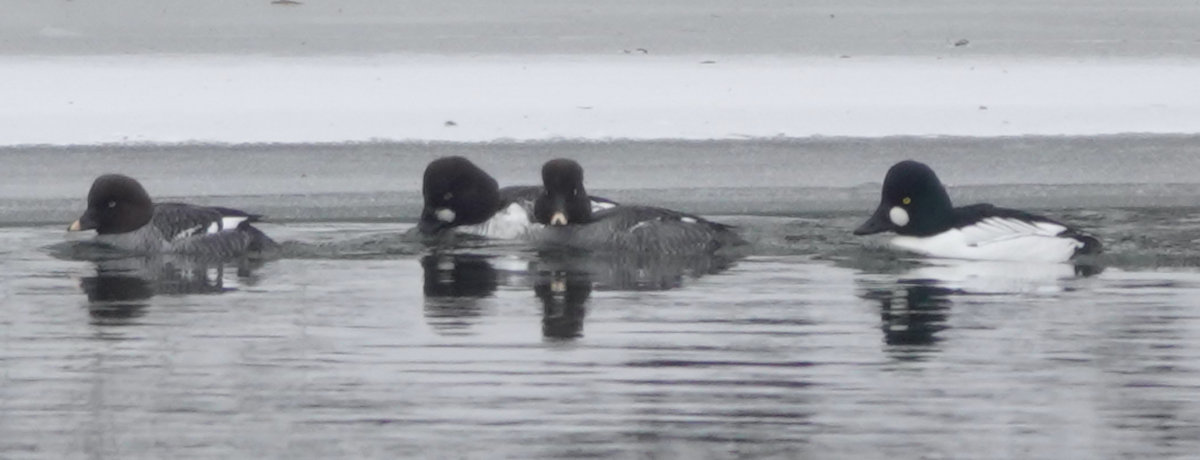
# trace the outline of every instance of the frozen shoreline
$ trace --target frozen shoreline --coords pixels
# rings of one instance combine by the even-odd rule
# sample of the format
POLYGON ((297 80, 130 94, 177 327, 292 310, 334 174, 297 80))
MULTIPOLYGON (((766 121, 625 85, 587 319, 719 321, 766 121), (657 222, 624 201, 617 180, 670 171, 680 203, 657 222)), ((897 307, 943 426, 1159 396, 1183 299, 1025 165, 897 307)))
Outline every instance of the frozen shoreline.
POLYGON ((164 56, 0 57, 0 124, 0 145, 67 145, 138 142, 303 143, 359 141, 430 141, 483 142, 499 140, 719 139, 830 136, 935 136, 1098 135, 1124 133, 1183 134, 1200 132, 1200 59, 1076 59, 887 57, 843 59, 787 56, 634 56, 445 56, 399 55, 368 57, 164 56))

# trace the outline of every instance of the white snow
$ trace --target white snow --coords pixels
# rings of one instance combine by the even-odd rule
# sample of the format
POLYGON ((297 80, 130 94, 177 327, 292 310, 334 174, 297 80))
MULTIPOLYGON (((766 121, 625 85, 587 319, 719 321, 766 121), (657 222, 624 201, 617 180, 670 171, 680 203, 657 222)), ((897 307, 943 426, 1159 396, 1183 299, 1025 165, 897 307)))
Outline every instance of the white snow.
POLYGON ((223 142, 463 141, 574 139, 712 139, 760 137, 935 135, 980 136, 1200 132, 1200 61, 1133 59, 1056 60, 989 57, 985 59, 772 57, 768 56, 442 56, 396 55, 365 57, 144 56, 0 57, 0 145, 53 144, 223 142))

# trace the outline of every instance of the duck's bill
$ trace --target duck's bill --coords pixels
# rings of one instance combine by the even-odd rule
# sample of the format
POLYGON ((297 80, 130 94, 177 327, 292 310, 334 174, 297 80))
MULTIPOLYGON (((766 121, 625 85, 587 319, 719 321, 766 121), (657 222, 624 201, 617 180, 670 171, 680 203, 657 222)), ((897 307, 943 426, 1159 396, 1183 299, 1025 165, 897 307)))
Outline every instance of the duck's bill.
POLYGON ((567 200, 562 196, 554 194, 549 201, 550 221, 549 219, 548 225, 553 226, 564 226, 571 223, 568 218, 567 204, 567 200))
POLYGON ((435 220, 427 219, 422 218, 418 223, 418 230, 422 235, 432 236, 440 233, 448 227, 446 223, 435 220))
POLYGON ((429 236, 433 236, 438 234, 451 227, 452 223, 443 217, 447 217, 445 208, 434 208, 426 206, 423 210, 417 226, 419 232, 424 235, 429 236))
POLYGON ((71 232, 90 230, 96 228, 96 224, 89 214, 86 213, 70 225, 67 230, 71 232))
POLYGON ((885 205, 881 204, 875 213, 865 222, 852 232, 855 235, 867 235, 891 231, 897 228, 891 221, 889 217, 889 208, 885 205))
POLYGON ((550 222, 550 226, 563 226, 569 223, 565 213, 563 212, 555 212, 552 216, 550 222))

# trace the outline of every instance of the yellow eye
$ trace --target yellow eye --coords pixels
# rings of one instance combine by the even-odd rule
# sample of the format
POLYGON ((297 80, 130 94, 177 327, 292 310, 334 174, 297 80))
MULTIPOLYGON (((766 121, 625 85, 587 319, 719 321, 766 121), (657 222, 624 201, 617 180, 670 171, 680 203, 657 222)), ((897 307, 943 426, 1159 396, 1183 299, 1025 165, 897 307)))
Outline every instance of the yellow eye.
POLYGON ((905 205, 907 205, 911 203, 911 198, 907 197, 906 197, 902 199, 902 203, 905 205))

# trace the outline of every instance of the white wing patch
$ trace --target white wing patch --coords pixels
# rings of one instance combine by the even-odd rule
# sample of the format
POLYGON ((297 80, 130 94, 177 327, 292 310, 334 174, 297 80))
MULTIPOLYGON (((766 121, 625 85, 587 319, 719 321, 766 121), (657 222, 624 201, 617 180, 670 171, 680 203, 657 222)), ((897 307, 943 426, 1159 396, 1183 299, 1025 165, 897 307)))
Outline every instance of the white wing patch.
POLYGON ((961 229, 967 244, 975 246, 984 246, 1018 238, 1040 237, 1057 239, 1058 235, 1067 230, 1064 226, 1046 222, 1032 222, 1018 219, 991 217, 972 225, 966 226, 961 229))
POLYGON ((248 219, 248 217, 240 216, 224 216, 220 222, 215 221, 209 225, 206 233, 212 234, 217 232, 235 230, 240 224, 248 219))
POLYGON ((617 205, 613 203, 593 200, 591 202, 592 212, 597 212, 602 210, 609 209, 616 207, 617 205))
POLYGON ((213 221, 207 225, 201 224, 184 230, 172 236, 169 241, 177 241, 199 235, 204 234, 215 234, 224 231, 229 231, 236 230, 239 224, 247 220, 247 216, 225 216, 219 221, 213 221))
POLYGON ((197 226, 186 229, 178 233, 170 238, 170 241, 176 241, 184 239, 199 234, 202 229, 204 229, 204 225, 197 225, 197 226))
POLYGON ((892 244, 899 248, 935 257, 977 260, 1033 261, 1062 262, 1069 260, 1076 250, 1084 245, 1080 240, 1058 236, 1068 229, 1064 226, 1047 222, 1033 222, 1010 218, 990 217, 972 225, 927 237, 898 236, 892 240, 892 244))

